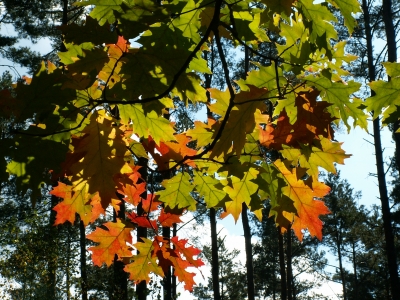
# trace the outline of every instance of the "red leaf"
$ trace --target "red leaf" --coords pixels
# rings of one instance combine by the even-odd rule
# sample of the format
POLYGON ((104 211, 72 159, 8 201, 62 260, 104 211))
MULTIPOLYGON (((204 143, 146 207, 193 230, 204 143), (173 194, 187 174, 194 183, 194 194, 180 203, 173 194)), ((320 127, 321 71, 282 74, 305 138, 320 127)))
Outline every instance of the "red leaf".
POLYGON ((134 212, 132 212, 127 214, 129 219, 134 223, 142 227, 153 229, 156 231, 157 231, 157 224, 156 220, 151 220, 146 216, 139 216, 134 212))
POLYGON ((147 194, 147 198, 146 199, 142 199, 142 209, 147 213, 158 210, 158 206, 162 204, 156 200, 160 197, 157 195, 151 194, 147 194))
POLYGON ((200 259, 194 259, 193 256, 196 256, 202 252, 198 249, 192 246, 188 247, 185 247, 187 243, 187 239, 178 240, 178 236, 174 236, 176 237, 171 238, 171 242, 174 244, 176 253, 183 254, 187 261, 189 261, 191 265, 196 266, 194 267, 199 267, 204 265, 203 261, 200 259))
POLYGON ((178 215, 164 212, 164 209, 162 209, 160 214, 158 218, 158 220, 164 228, 165 227, 172 227, 173 225, 173 224, 182 222, 178 215))

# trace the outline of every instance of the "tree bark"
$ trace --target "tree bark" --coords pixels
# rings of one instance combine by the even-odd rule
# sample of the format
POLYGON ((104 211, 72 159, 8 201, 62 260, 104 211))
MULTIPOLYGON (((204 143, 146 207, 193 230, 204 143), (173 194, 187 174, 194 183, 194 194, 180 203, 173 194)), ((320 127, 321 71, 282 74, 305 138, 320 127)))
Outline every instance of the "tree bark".
POLYGON ((278 242, 279 260, 280 266, 281 294, 281 300, 287 300, 287 294, 286 277, 285 262, 284 251, 283 236, 281 233, 281 228, 280 226, 277 228, 278 232, 278 242))
MULTIPOLYGON (((373 121, 373 126, 375 153, 377 170, 378 184, 382 210, 382 215, 384 227, 386 247, 386 251, 390 280, 391 291, 393 300, 396 300, 400 299, 400 290, 398 276, 398 268, 396 256, 390 211, 389 200, 385 175, 380 130, 380 119, 378 118, 373 121)), ((389 61, 395 61, 397 56, 396 53, 396 46, 394 30, 391 9, 391 0, 383 0, 383 16, 387 38, 388 52, 389 61)), ((366 0, 363 0, 362 5, 364 16, 365 30, 367 47, 368 69, 369 81, 374 81, 376 76, 375 73, 375 67, 373 58, 372 37, 372 31, 370 25, 370 16, 366 0)), ((398 151, 400 151, 400 143, 397 142, 398 134, 395 134, 396 148, 396 159, 397 163, 400 163, 400 157, 398 161, 398 151)), ((371 96, 374 96, 374 92, 371 90, 371 96)), ((396 122, 394 131, 396 131, 396 125, 399 122, 396 122)), ((399 164, 398 167, 400 171, 399 164)))
MULTIPOLYGON (((177 285, 176 276, 174 276, 174 268, 172 268, 172 299, 175 300, 177 299, 177 285)), ((173 225, 173 236, 174 238, 177 234, 177 226, 175 222, 173 225)), ((175 249, 175 246, 174 247, 175 249)))
POLYGON ((80 242, 80 262, 81 282, 81 296, 82 300, 87 300, 88 298, 87 274, 86 255, 86 235, 85 228, 84 224, 82 220, 79 221, 80 242))
POLYGON ((251 232, 249 224, 248 216, 247 211, 247 205, 244 203, 242 203, 242 221, 245 241, 246 259, 247 280, 248 300, 255 300, 254 277, 253 261, 253 257, 251 239, 251 232))
MULTIPOLYGON (((383 18, 385 26, 386 40, 387 45, 388 61, 391 62, 397 62, 397 51, 396 34, 393 21, 392 6, 392 0, 382 0, 382 10, 383 18)), ((400 121, 395 121, 393 129, 393 137, 396 145, 395 149, 395 153, 397 169, 400 170, 400 133, 395 133, 400 127, 400 121)), ((387 79, 390 81, 390 77, 387 79)))
POLYGON ((287 231, 287 242, 286 253, 287 273, 287 296, 288 300, 293 300, 293 289, 292 284, 293 280, 292 267, 292 243, 291 238, 292 240, 291 232, 291 228, 289 227, 287 231))
POLYGON ((52 209, 58 204, 59 200, 57 196, 51 195, 51 208, 49 223, 49 230, 48 241, 53 247, 53 251, 49 254, 48 265, 49 283, 47 289, 47 293, 46 297, 50 300, 56 299, 56 273, 57 269, 58 251, 57 247, 55 245, 57 244, 56 241, 58 238, 58 227, 53 225, 56 219, 56 212, 52 209))
POLYGON ((219 283, 219 267, 218 246, 217 231, 216 210, 212 207, 209 212, 210 223, 211 231, 211 242, 212 260, 211 264, 212 282, 214 297, 215 300, 221 300, 220 290, 219 283))
POLYGON ((67 224, 67 243, 66 256, 67 254, 66 261, 66 270, 65 274, 66 278, 66 296, 67 300, 70 300, 71 298, 70 288, 71 286, 70 273, 71 261, 71 224, 67 224))
POLYGON ((356 242, 352 241, 352 251, 353 263, 354 281, 354 294, 353 299, 357 299, 356 298, 358 295, 358 286, 357 273, 356 260, 355 243, 356 242))
MULTIPOLYGON (((219 281, 219 263, 218 244, 217 227, 216 212, 215 208, 210 208, 209 213, 210 224, 211 232, 211 252, 212 250, 211 257, 212 260, 211 265, 212 281, 214 300, 221 300, 221 295, 219 281)), ((205 87, 207 90, 206 94, 207 96, 207 102, 211 105, 211 96, 208 90, 211 86, 212 74, 205 74, 205 87)), ((213 50, 211 47, 211 60, 210 69, 213 73, 214 65, 214 59, 213 50)), ((212 119, 212 113, 207 105, 207 117, 212 119)), ((204 55, 205 60, 209 63, 208 56, 208 52, 205 50, 204 55)))
POLYGON ((346 285, 346 281, 345 274, 342 261, 341 245, 341 241, 339 235, 338 230, 336 230, 336 244, 338 257, 339 265, 339 269, 342 283, 343 295, 343 300, 347 300, 346 285))

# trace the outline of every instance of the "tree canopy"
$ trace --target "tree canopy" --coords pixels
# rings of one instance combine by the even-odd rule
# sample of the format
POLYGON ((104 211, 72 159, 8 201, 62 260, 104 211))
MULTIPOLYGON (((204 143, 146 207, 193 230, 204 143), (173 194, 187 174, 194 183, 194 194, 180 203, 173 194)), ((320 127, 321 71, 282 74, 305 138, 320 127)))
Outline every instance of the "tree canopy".
POLYGON ((322 239, 322 223, 320 216, 330 213, 322 199, 331 189, 318 178, 321 169, 335 174, 335 163, 343 164, 348 156, 334 136, 334 124, 343 123, 349 132, 355 125, 367 130, 367 115, 363 109, 373 111, 376 118, 384 107, 386 122, 394 116, 399 68, 397 64, 385 64, 393 81, 370 83, 376 95, 365 102, 353 95, 361 86, 344 67, 356 58, 345 51, 346 42, 339 40, 334 25, 339 21, 331 11, 339 10, 350 35, 356 25, 353 15, 361 10, 356 0, 332 0, 316 4, 310 0, 212 1, 91 0, 75 2, 76 7, 87 7, 91 10, 84 23, 60 26, 65 48, 58 55, 58 61, 44 61, 32 78, 26 77, 12 89, 0 91, 1 116, 10 119, 11 135, 1 140, 1 179, 15 177, 18 191, 29 194, 34 204, 40 196, 43 186, 55 186, 51 193, 63 200, 53 208, 57 212, 55 225, 74 221, 77 214, 86 226, 98 219, 110 206, 118 212, 124 203, 141 209, 127 214, 128 218, 105 223, 86 237, 99 244, 90 248, 94 265, 111 264, 115 256, 124 261, 126 271, 134 282, 149 281, 151 273, 163 276, 171 265, 187 290, 193 290, 193 274, 186 269, 204 264, 197 257, 199 250, 189 244, 187 240, 174 237, 169 240, 158 234, 158 226, 171 227, 183 212, 196 210, 199 199, 209 208, 223 208, 222 218, 231 215, 238 221, 244 204, 261 220, 265 200, 270 202, 270 215, 283 232, 291 227, 300 241, 306 229, 313 236, 322 239), (204 114, 198 113, 187 131, 175 126, 176 120, 168 115, 179 107, 180 103, 197 106, 204 114), (243 51, 232 50, 253 62, 242 79, 228 65, 225 42, 243 51), (221 67, 223 86, 205 86, 206 77, 214 72, 209 53, 221 67), (149 228, 154 233, 150 239, 143 237, 133 244, 131 233, 139 227, 149 228), (161 184, 163 189, 155 189, 152 178, 158 174, 167 174, 161 184), (145 167, 150 175, 146 179, 141 172, 145 167), (266 54, 262 47, 266 45, 273 50, 266 54), (139 253, 132 254, 134 247, 139 253))

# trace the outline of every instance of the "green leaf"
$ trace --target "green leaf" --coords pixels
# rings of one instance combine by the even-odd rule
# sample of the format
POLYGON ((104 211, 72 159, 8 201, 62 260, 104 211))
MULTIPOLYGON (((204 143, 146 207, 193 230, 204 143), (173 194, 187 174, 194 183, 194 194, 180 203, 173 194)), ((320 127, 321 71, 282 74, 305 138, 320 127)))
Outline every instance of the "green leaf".
POLYGON ((198 8, 201 2, 201 1, 197 3, 193 0, 187 0, 186 5, 176 18, 174 18, 172 22, 172 26, 179 28, 182 32, 184 37, 190 38, 193 42, 198 43, 201 38, 199 34, 199 30, 201 26, 201 24, 199 16, 202 10, 202 9, 198 8))
MULTIPOLYGON (((253 63, 257 66, 257 70, 253 70, 249 72, 245 80, 243 79, 238 80, 237 83, 241 88, 241 90, 247 91, 250 88, 245 85, 252 85, 259 88, 266 88, 270 92, 269 96, 274 96, 278 94, 278 90, 276 76, 276 72, 278 72, 280 88, 286 85, 287 81, 283 75, 282 69, 279 67, 275 71, 275 62, 271 62, 271 66, 263 66, 258 63, 253 63)), ((273 98, 271 101, 275 101, 273 98)))
POLYGON ((293 19, 290 25, 283 23, 280 24, 281 31, 281 35, 286 38, 285 45, 276 44, 279 56, 292 64, 283 64, 284 70, 293 70, 296 74, 300 72, 304 64, 309 60, 309 56, 311 52, 310 44, 309 39, 309 29, 305 27, 302 18, 296 13, 296 19, 293 19))
POLYGON ((159 201, 165 203, 169 208, 173 209, 178 208, 176 209, 186 208, 192 211, 196 210, 196 202, 191 195, 194 185, 190 181, 190 176, 186 173, 179 173, 170 179, 163 180, 162 185, 165 189, 157 192, 156 194, 160 196, 159 201))
POLYGON ((160 141, 168 141, 175 140, 174 133, 175 132, 171 124, 168 120, 163 117, 158 115, 154 110, 146 114, 143 109, 142 105, 138 104, 132 105, 118 105, 122 121, 126 124, 132 123, 133 128, 133 132, 137 134, 141 137, 148 138, 150 135, 159 146, 160 141))
POLYGON ((327 171, 331 173, 336 173, 335 163, 344 164, 344 159, 348 158, 352 155, 347 155, 341 147, 341 143, 336 142, 332 142, 326 138, 321 138, 321 141, 314 140, 315 146, 302 145, 301 149, 295 149, 287 147, 284 147, 284 150, 280 151, 284 157, 291 161, 295 164, 299 163, 301 167, 308 169, 307 173, 311 176, 318 178, 319 174, 319 167, 323 167, 327 171))
POLYGON ((118 39, 118 35, 115 31, 111 31, 111 27, 110 24, 106 23, 101 27, 98 22, 91 17, 87 15, 84 26, 79 25, 75 23, 70 24, 61 26, 60 28, 64 35, 64 43, 74 43, 78 45, 89 42, 93 43, 94 45, 111 44, 116 43, 118 39))
POLYGON ((90 16, 99 21, 100 26, 103 26, 107 22, 112 25, 116 20, 114 15, 114 11, 122 11, 121 6, 124 0, 87 0, 89 1, 76 2, 75 4, 79 6, 83 6, 94 5, 94 7, 90 14, 90 16))
POLYGON ((196 190, 202 198, 204 196, 204 200, 208 208, 215 207, 222 202, 226 195, 226 193, 222 190, 220 186, 218 186, 219 182, 214 177, 205 175, 201 172, 197 171, 194 171, 194 182, 196 190))
MULTIPOLYGON (((242 91, 235 96, 234 102, 237 103, 231 111, 227 122, 220 138, 219 138, 212 151, 211 157, 217 157, 222 154, 226 155, 233 146, 233 151, 239 156, 246 142, 246 134, 252 133, 256 125, 255 120, 255 116, 257 109, 265 112, 265 104, 261 101, 255 101, 258 99, 264 99, 268 94, 268 90, 261 88, 250 86, 248 91, 242 91)), ((224 98, 222 103, 225 103, 225 94, 221 94, 224 98)))
POLYGON ((400 106, 400 63, 384 63, 386 70, 387 74, 391 77, 391 81, 384 81, 382 80, 370 82, 369 85, 375 93, 375 95, 366 99, 365 104, 368 110, 374 113, 373 118, 378 118, 384 109, 382 123, 387 124, 397 120, 400 116, 398 107, 400 106))
POLYGON ((194 73, 189 73, 181 76, 177 83, 175 87, 171 92, 173 96, 177 96, 187 104, 190 99, 192 103, 201 102, 207 102, 206 90, 201 85, 202 82, 199 76, 194 73))
POLYGON ((252 199, 251 196, 256 193, 258 189, 258 185, 251 181, 257 178, 257 174, 260 172, 254 168, 250 168, 244 175, 241 179, 235 176, 231 176, 231 185, 224 186, 223 190, 228 194, 231 201, 227 201, 225 204, 225 209, 227 214, 232 214, 236 222, 237 221, 242 210, 242 203, 246 203, 249 207, 252 199))
POLYGON ((356 25, 356 22, 352 14, 355 14, 359 12, 362 12, 359 2, 356 0, 328 0, 329 3, 340 10, 344 18, 344 23, 345 25, 348 29, 350 34, 352 33, 356 25))
POLYGON ((49 169, 57 175, 61 170, 61 164, 65 159, 68 148, 68 144, 62 143, 58 140, 52 140, 52 136, 45 138, 37 137, 23 134, 21 135, 17 135, 14 139, 14 144, 7 154, 8 157, 10 157, 10 161, 7 166, 7 173, 17 176, 16 177, 17 190, 25 194, 30 189, 32 190, 31 199, 36 203, 36 198, 41 195, 41 189, 45 183, 50 183, 50 179, 49 169))
POLYGON ((316 42, 318 37, 325 37, 325 45, 330 47, 330 40, 333 39, 337 40, 338 36, 333 26, 330 22, 338 22, 335 16, 329 11, 325 5, 313 3, 313 0, 300 0, 298 3, 305 18, 307 22, 308 28, 311 28, 310 33, 310 38, 311 42, 316 42))
POLYGON ((17 121, 22 122, 29 118, 33 118, 35 115, 36 122, 43 122, 44 118, 55 110, 57 105, 63 107, 68 103, 76 99, 76 91, 69 89, 59 89, 67 79, 63 74, 62 70, 57 68, 51 72, 47 70, 44 63, 42 63, 39 70, 33 77, 31 82, 28 86, 20 81, 17 86, 15 91, 17 95, 16 100, 15 100, 17 104, 13 113, 17 117, 17 121))

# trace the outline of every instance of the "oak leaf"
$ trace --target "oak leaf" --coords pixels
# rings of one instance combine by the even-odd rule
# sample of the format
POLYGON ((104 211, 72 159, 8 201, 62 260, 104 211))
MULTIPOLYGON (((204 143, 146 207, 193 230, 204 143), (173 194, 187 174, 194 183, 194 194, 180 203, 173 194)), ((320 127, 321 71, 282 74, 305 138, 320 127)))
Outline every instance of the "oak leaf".
POLYGON ((92 252, 92 262, 97 266, 101 266, 104 262, 108 267, 112 264, 116 254, 120 260, 123 257, 131 257, 132 253, 131 249, 126 243, 132 243, 131 228, 126 228, 125 224, 121 222, 121 220, 117 218, 117 222, 108 222, 102 225, 107 228, 107 230, 100 228, 98 228, 87 236, 87 238, 95 242, 99 243, 99 245, 91 247, 88 250, 92 252))
POLYGON ((162 269, 157 262, 157 257, 153 253, 154 246, 152 241, 145 238, 141 238, 142 241, 137 242, 134 246, 137 250, 138 254, 132 257, 133 262, 125 266, 124 271, 130 274, 130 280, 133 280, 136 284, 142 281, 146 281, 148 284, 150 280, 150 272, 163 277, 164 273, 162 269))
MULTIPOLYGON (((290 169, 279 159, 274 162, 274 163, 285 179, 287 185, 282 188, 282 193, 291 199, 296 210, 296 214, 292 213, 284 213, 285 217, 290 221, 293 221, 292 227, 297 237, 302 241, 303 234, 302 230, 307 228, 311 235, 312 236, 317 236, 321 241, 322 237, 322 221, 318 218, 321 215, 330 213, 328 209, 321 200, 315 200, 315 198, 322 198, 329 193, 330 188, 322 183, 318 182, 310 181, 307 182, 301 179, 296 173, 299 169, 295 168, 290 169)), ((300 174, 304 174, 304 170, 300 174)))

